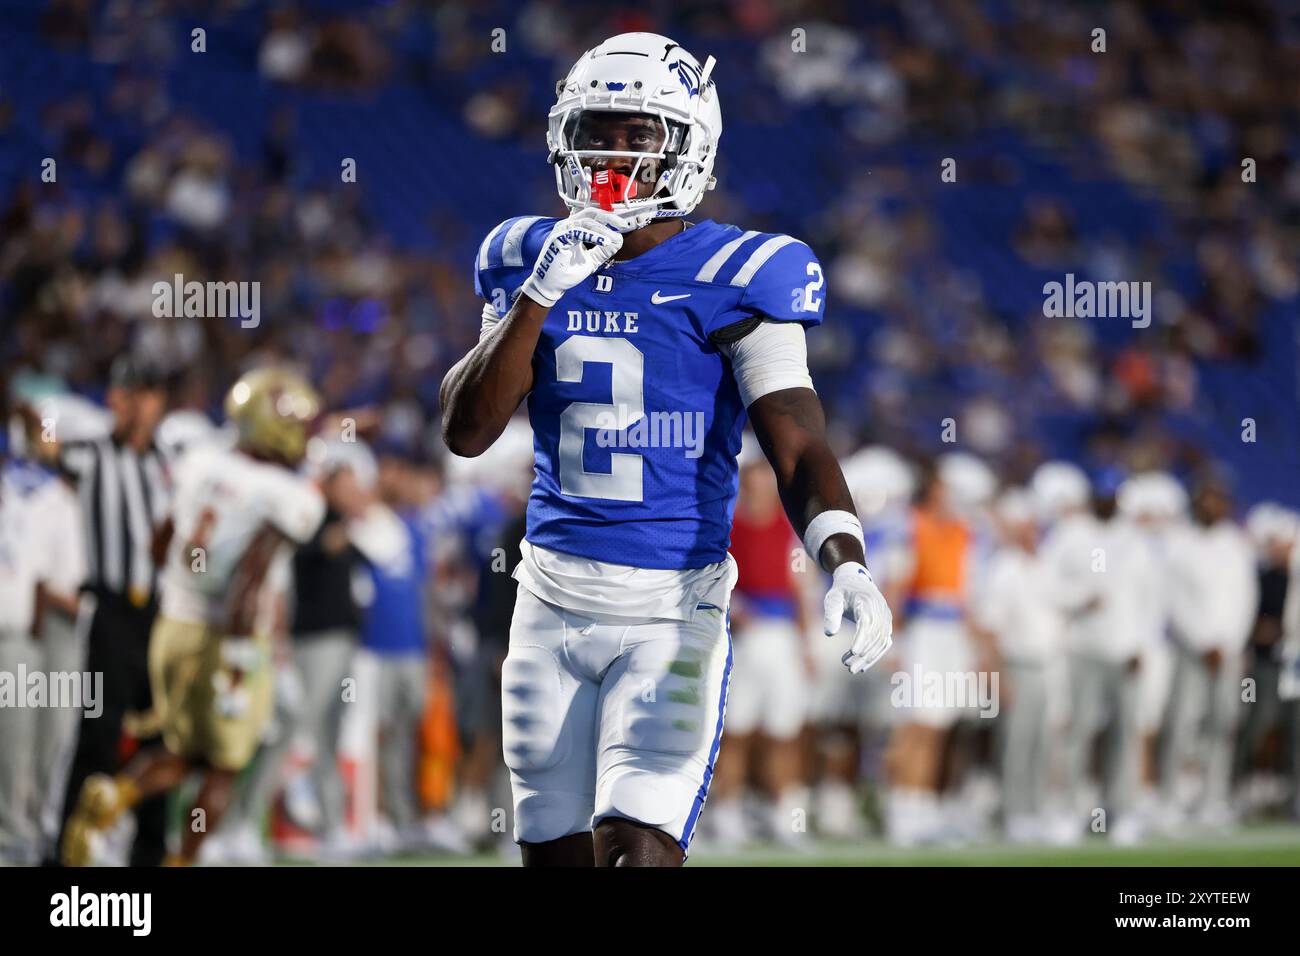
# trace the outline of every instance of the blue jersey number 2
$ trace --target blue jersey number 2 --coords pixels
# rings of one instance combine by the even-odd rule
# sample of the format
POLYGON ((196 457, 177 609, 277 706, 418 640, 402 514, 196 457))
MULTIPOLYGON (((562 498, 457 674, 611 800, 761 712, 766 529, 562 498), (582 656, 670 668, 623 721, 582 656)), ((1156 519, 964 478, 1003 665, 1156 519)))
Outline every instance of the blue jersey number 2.
POLYGON ((609 363, 611 367, 611 403, 572 402, 560 416, 559 473, 561 492, 569 496, 636 502, 643 501, 643 471, 641 454, 611 453, 611 468, 607 474, 585 471, 583 460, 587 429, 600 429, 612 434, 634 423, 644 415, 644 354, 626 339, 573 335, 556 349, 557 377, 558 382, 577 383, 582 382, 586 363, 609 363))

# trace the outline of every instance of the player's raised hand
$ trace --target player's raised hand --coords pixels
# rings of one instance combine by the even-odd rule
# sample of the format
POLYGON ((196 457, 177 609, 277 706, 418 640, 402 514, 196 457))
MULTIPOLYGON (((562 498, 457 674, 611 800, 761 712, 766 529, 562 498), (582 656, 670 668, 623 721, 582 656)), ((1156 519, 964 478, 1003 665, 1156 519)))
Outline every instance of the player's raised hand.
POLYGON ((621 248, 623 241, 620 219, 616 214, 595 208, 586 208, 555 224, 543 245, 529 277, 523 285, 523 293, 548 308, 553 306, 563 294, 583 281, 608 262, 621 248))
POLYGON ((853 645, 842 657, 842 662, 854 674, 866 671, 884 656, 892 644, 892 614, 885 599, 866 568, 861 563, 845 562, 834 570, 832 585, 826 596, 824 604, 824 629, 827 636, 834 636, 841 629, 843 618, 847 615, 855 624, 853 645))

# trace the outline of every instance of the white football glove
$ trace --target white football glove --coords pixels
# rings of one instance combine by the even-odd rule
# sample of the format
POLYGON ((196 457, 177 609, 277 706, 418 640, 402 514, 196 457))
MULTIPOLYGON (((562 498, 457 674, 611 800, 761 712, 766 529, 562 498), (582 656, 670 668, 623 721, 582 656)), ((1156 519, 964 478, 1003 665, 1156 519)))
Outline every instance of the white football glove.
POLYGON ((855 622, 854 640, 850 650, 842 656, 842 661, 852 674, 862 673, 879 661, 892 646, 892 614, 885 599, 866 568, 861 563, 847 562, 838 566, 833 573, 833 580, 824 602, 824 628, 826 636, 833 636, 840 630, 845 613, 855 622))
POLYGON ((541 249, 532 271, 522 287, 522 292, 546 307, 553 307, 563 294, 583 281, 608 262, 621 248, 623 241, 620 218, 613 213, 595 208, 586 208, 557 223, 552 229, 541 249))

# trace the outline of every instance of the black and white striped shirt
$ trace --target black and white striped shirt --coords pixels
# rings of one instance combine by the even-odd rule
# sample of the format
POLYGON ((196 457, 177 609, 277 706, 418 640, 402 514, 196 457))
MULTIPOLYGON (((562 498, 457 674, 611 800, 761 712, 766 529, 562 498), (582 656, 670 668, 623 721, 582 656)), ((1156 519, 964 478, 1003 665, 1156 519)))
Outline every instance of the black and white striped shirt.
POLYGON ((140 607, 152 600, 156 593, 157 571, 152 558, 151 546, 154 529, 166 519, 170 506, 170 486, 165 458, 154 445, 140 452, 108 436, 98 438, 68 443, 59 451, 62 465, 75 481, 82 510, 87 556, 86 588, 123 597, 140 607))

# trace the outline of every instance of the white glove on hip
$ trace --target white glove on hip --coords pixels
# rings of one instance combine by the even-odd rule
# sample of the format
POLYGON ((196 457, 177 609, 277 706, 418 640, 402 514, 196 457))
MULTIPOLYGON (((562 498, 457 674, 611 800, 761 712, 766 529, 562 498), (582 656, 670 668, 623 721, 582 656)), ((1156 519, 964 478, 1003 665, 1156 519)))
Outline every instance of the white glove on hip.
POLYGON ((839 632, 846 613, 855 623, 854 639, 850 650, 842 656, 842 661, 852 674, 862 673, 879 661, 892 646, 892 614, 885 599, 866 568, 857 562, 847 562, 834 569, 832 585, 824 601, 824 629, 827 636, 832 636, 839 632))
POLYGON ((620 218, 613 213, 595 208, 587 208, 571 215, 554 226, 543 245, 530 275, 522 287, 522 292, 546 307, 553 307, 563 294, 583 281, 608 262, 621 248, 623 241, 620 218))

